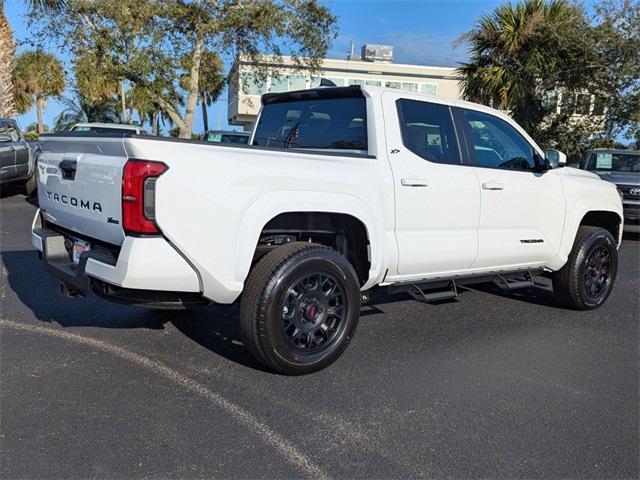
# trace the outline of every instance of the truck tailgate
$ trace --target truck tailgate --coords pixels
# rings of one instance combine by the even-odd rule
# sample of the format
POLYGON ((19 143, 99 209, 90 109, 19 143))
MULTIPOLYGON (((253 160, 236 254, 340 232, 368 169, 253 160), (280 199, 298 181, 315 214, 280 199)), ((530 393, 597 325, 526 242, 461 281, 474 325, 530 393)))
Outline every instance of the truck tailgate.
POLYGON ((122 135, 106 136, 67 134, 56 135, 42 137, 42 152, 38 158, 38 198, 43 217, 46 221, 82 235, 120 246, 124 240, 124 233, 121 223, 122 171, 127 158, 122 135))

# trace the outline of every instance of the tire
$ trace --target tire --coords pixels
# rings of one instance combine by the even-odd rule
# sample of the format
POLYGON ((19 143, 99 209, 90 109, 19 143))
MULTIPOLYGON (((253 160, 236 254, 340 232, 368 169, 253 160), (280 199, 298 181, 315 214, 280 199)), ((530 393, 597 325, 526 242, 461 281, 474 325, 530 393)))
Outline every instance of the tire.
POLYGON ((301 375, 321 370, 332 363, 344 352, 354 335, 360 315, 360 288, 357 276, 351 264, 338 252, 322 245, 300 242, 295 242, 277 248, 262 257, 249 274, 241 300, 240 313, 240 335, 245 346, 258 361, 278 373, 289 375, 301 375))
POLYGON ((578 230, 571 253, 567 262, 564 267, 553 275, 553 288, 559 302, 566 307, 579 310, 588 310, 597 308, 605 303, 611 292, 617 274, 618 256, 615 240, 609 231, 599 227, 581 226, 578 230))

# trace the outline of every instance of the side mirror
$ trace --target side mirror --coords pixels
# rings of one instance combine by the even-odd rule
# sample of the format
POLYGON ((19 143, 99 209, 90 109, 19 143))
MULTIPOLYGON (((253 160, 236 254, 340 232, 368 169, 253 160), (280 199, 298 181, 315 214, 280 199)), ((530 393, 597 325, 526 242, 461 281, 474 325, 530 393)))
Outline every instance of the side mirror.
POLYGON ((0 134, 0 143, 11 142, 12 142, 12 138, 10 136, 6 135, 0 134))
POLYGON ((549 165, 553 168, 557 168, 566 165, 567 158, 565 154, 559 150, 551 149, 545 151, 545 158, 549 165))

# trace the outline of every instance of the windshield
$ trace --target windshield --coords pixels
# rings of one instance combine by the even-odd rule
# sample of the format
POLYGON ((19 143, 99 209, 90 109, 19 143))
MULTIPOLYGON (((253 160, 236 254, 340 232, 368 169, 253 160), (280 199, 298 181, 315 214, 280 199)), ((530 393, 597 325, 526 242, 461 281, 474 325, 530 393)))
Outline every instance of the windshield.
POLYGON ((589 170, 624 172, 640 172, 640 154, 636 153, 624 153, 602 152, 595 152, 591 154, 587 168, 589 170))

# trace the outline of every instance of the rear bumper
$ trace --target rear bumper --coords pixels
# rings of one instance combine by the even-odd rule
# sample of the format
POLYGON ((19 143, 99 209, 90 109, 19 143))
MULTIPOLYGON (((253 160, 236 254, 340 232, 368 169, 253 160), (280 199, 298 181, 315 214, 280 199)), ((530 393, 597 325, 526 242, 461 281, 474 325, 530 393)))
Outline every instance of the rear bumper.
POLYGON ((117 255, 111 255, 99 250, 86 252, 81 255, 79 264, 74 264, 67 252, 64 242, 68 236, 43 226, 39 211, 33 221, 31 238, 33 246, 41 253, 47 270, 53 275, 83 292, 89 290, 92 278, 120 288, 155 291, 201 293, 201 288, 197 273, 185 259, 162 237, 152 237, 142 238, 126 237, 117 255))

